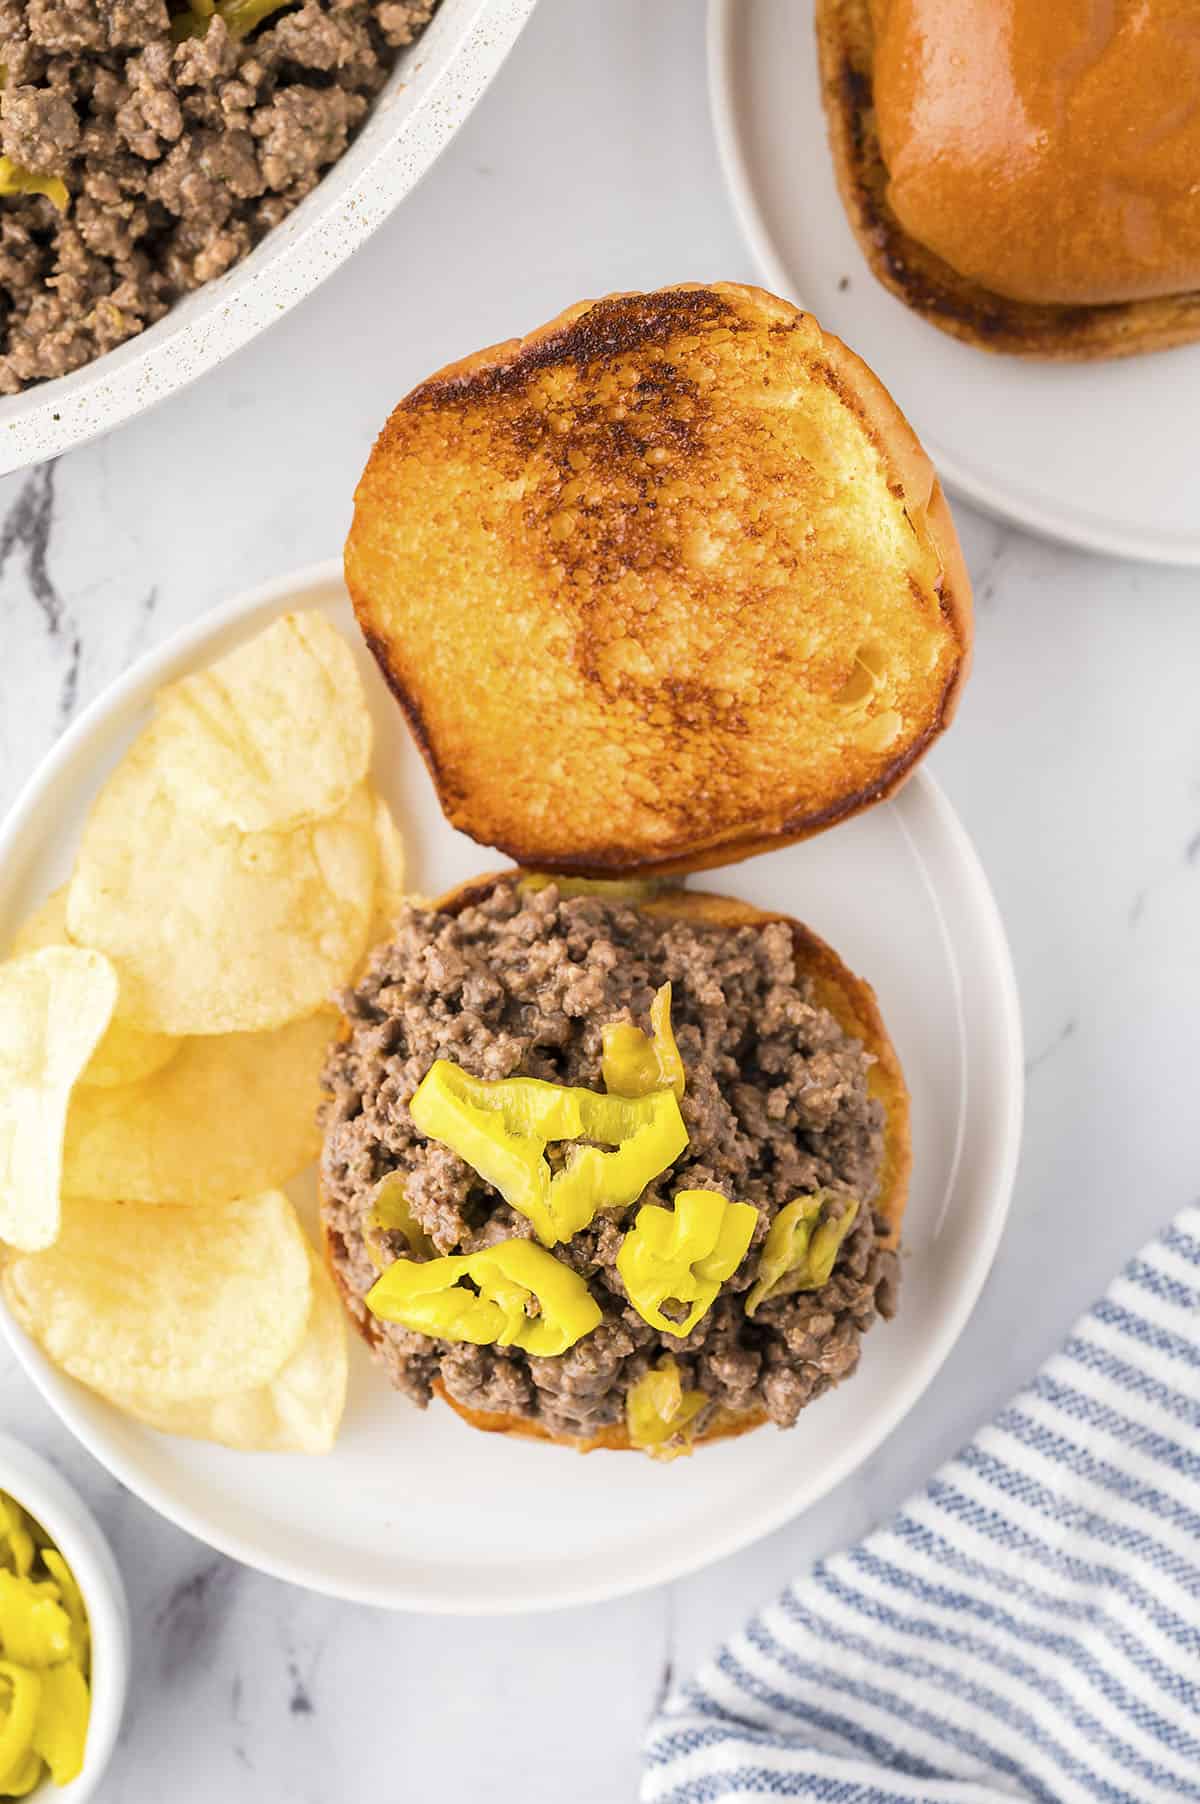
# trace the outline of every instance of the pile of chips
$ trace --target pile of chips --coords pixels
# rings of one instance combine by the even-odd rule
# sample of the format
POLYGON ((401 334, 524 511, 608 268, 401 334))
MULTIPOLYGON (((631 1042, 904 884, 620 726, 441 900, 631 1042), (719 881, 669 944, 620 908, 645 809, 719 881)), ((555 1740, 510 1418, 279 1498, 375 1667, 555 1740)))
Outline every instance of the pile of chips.
POLYGON ((8 1248, 3 1291, 17 1321, 67 1373, 156 1428, 245 1448, 323 1451, 332 1444, 345 1399, 346 1361, 341 1305, 281 1186, 317 1156, 321 1068, 338 1020, 329 998, 358 973, 368 947, 384 935, 402 895, 403 854, 393 817, 367 781, 372 729, 361 679, 348 645, 320 614, 288 614, 214 665, 163 690, 149 723, 109 779, 90 812, 73 876, 22 928, 0 973, 0 1238, 8 1248))

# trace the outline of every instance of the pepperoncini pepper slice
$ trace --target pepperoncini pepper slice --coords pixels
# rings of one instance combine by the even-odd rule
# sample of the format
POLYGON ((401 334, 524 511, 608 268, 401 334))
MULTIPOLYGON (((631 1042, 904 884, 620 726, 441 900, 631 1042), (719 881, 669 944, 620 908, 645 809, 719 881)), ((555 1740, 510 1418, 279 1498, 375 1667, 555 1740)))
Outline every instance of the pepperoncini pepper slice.
POLYGON ((490 1081, 473 1078, 449 1061, 439 1058, 421 1082, 410 1103, 411 1118, 420 1131, 450 1147, 532 1224, 544 1246, 550 1247, 584 1229, 601 1208, 626 1208, 685 1149, 688 1137, 675 1097, 669 1090, 633 1099, 519 1077, 490 1081), (544 1153, 549 1141, 594 1141, 615 1149, 607 1153, 594 1144, 571 1148, 564 1169, 552 1174, 544 1153))
POLYGON ((7 1789, 8 1780, 21 1775, 33 1746, 33 1737, 42 1691, 41 1676, 25 1666, 9 1660, 0 1660, 0 1708, 4 1713, 0 1728, 0 1791, 7 1789))
POLYGON ((785 1206, 773 1220, 763 1245, 757 1277, 745 1302, 745 1314, 751 1318, 762 1302, 776 1296, 821 1288, 830 1278, 837 1255, 858 1214, 858 1200, 822 1190, 797 1198, 785 1206), (836 1199, 846 1205, 840 1217, 823 1216, 828 1204, 836 1199))
POLYGON ((522 892, 531 893, 540 892, 553 884, 563 898, 592 896, 614 901, 642 901, 651 897, 663 886, 662 881, 651 879, 617 878, 601 879, 532 873, 521 879, 519 887, 522 892))
POLYGON ((678 1099, 683 1097, 686 1082, 683 1062, 675 1039, 671 1018, 672 985, 669 981, 657 991, 649 1009, 655 1051, 664 1087, 671 1089, 678 1099))
POLYGON ((15 1798, 27 1796, 42 1779, 44 1770, 41 1758, 35 1749, 31 1747, 3 1781, 3 1793, 5 1797, 15 1798))
POLYGON ((0 1642, 5 1658, 24 1666, 41 1668, 71 1657, 71 1624, 68 1614, 57 1600, 57 1588, 44 1583, 38 1584, 6 1570, 0 1570, 0 1642))
POLYGON ((90 1639, 84 1602, 68 1565, 40 1528, 10 1496, 0 1492, 0 1796, 15 1797, 28 1795, 45 1777, 47 1766, 56 1785, 69 1783, 82 1769, 90 1706, 87 1678, 90 1639))
POLYGON ((685 1070, 674 1036, 671 1020, 672 985, 668 981, 658 989, 651 1004, 650 1015, 653 1037, 649 1039, 635 1024, 620 1022, 602 1027, 602 1074, 607 1091, 623 1096, 640 1097, 662 1088, 671 1090, 677 1099, 683 1096, 685 1085, 685 1070))
POLYGON ((70 203, 69 191, 61 178, 29 169, 15 162, 6 155, 0 155, 0 195, 41 195, 49 199, 60 213, 66 213, 70 203))
POLYGON ((403 1237, 409 1252, 423 1258, 430 1258, 435 1251, 433 1242, 417 1220, 411 1209, 400 1172, 385 1175, 376 1188, 373 1205, 366 1218, 363 1236, 364 1246, 377 1271, 383 1271, 389 1262, 377 1237, 382 1232, 399 1232, 403 1237))
POLYGON ((42 1561, 58 1589, 59 1599, 69 1618, 70 1628, 71 1654, 83 1674, 87 1672, 90 1656, 90 1628, 82 1596, 73 1574, 59 1551, 47 1546, 40 1551, 42 1561))
POLYGON ((434 1337, 483 1345, 516 1346, 537 1357, 553 1357, 563 1352, 601 1323, 602 1313, 581 1277, 543 1248, 524 1240, 509 1240, 468 1255, 446 1255, 420 1263, 401 1259, 390 1264, 366 1295, 367 1307, 377 1316, 434 1337))
POLYGON ((685 1190, 676 1194, 673 1211, 649 1204, 639 1209, 633 1229, 626 1235, 617 1254, 616 1265, 634 1309, 647 1323, 662 1332, 683 1338, 688 1335, 715 1301, 722 1282, 733 1275, 748 1250, 757 1220, 757 1211, 750 1204, 732 1203, 715 1191, 685 1190), (664 1315, 662 1305, 669 1300, 693 1305, 678 1322, 664 1315))
POLYGON ((285 0, 188 0, 188 4, 174 14, 171 24, 172 36, 177 42, 189 37, 204 37, 214 15, 222 18, 230 35, 235 41, 245 37, 273 12, 285 4, 285 0))
POLYGON ((33 1753, 46 1762, 55 1785, 65 1785, 78 1776, 83 1763, 90 1707, 88 1687, 81 1671, 72 1660, 49 1668, 41 1673, 41 1693, 33 1733, 33 1753))
POLYGON ((602 1074, 606 1089, 611 1093, 629 1096, 645 1095, 660 1087, 660 1070, 653 1042, 633 1023, 617 1022, 606 1024, 602 1029, 602 1074))
POLYGON ((646 1452, 650 1457, 666 1461, 691 1452, 696 1419, 710 1402, 705 1393, 698 1390, 684 1392, 679 1368, 674 1359, 667 1355, 635 1382, 626 1398, 626 1420, 631 1445, 646 1452))
POLYGON ((14 1571, 19 1578, 27 1577, 32 1569, 35 1551, 35 1543, 23 1511, 12 1499, 0 1494, 0 1544, 0 1563, 14 1571))

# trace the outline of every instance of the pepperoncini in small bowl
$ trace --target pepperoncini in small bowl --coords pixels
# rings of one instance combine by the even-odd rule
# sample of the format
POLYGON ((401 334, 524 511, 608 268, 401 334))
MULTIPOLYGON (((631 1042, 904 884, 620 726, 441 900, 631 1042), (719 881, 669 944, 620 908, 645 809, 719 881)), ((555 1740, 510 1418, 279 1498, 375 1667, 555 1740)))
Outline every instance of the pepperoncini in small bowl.
POLYGON ((61 1794, 65 1804, 80 1804, 98 1788, 115 1744, 124 1707, 129 1667, 129 1622, 123 1587, 109 1548, 84 1505, 54 1468, 17 1442, 0 1435, 0 1798, 61 1794))

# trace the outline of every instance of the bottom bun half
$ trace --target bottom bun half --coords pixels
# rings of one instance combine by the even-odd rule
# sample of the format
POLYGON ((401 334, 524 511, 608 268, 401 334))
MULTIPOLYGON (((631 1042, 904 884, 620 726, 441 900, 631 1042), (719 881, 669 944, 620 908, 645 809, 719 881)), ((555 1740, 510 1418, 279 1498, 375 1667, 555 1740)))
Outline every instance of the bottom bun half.
MULTIPOLYGON (((798 969, 811 979, 816 1002, 830 1012, 846 1032, 859 1039, 874 1059, 868 1087, 885 1109, 884 1158, 874 1211, 888 1222, 885 1246, 897 1246, 907 1197, 911 1163, 909 1099, 899 1060, 885 1028, 873 988, 846 966, 830 946, 803 924, 777 911, 764 911, 748 903, 708 892, 666 887, 633 904, 649 914, 735 928, 782 920, 791 928, 798 969)), ((613 1424, 586 1438, 553 1433, 535 1420, 512 1413, 479 1411, 454 1400, 437 1380, 433 1390, 464 1421, 482 1432, 513 1435, 551 1442, 587 1453, 596 1449, 633 1450, 625 1424, 613 1424)), ((766 1423, 767 1415, 760 1409, 738 1414, 720 1410, 695 1440, 694 1445, 740 1436, 766 1423)), ((483 899, 498 882, 515 874, 505 870, 472 879, 439 898, 434 907, 454 914, 483 899)), ((325 1240, 326 1263, 356 1328, 370 1347, 379 1339, 378 1326, 370 1316, 358 1314, 325 1240)))

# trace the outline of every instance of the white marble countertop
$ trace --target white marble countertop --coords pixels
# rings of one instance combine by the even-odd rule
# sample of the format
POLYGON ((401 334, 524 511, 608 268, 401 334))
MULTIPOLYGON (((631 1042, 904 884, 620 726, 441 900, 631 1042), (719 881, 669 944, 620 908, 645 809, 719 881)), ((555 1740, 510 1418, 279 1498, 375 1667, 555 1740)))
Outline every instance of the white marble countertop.
MULTIPOLYGON (((1200 1052, 1200 576, 1103 561, 1035 541, 958 507, 978 601, 977 665, 959 721, 934 763, 984 859, 1011 935, 1030 1052, 1027 1127, 1011 1222, 983 1297, 948 1366, 874 1459, 816 1510, 740 1556, 670 1588, 558 1617, 470 1622, 391 1616, 294 1591, 228 1562, 155 1517, 78 1450, 6 1355, 0 1355, 0 1425, 52 1455, 95 1505, 126 1573, 134 1613, 136 1660, 130 1715, 104 1798, 114 1804, 421 1798, 603 1804, 634 1795, 640 1730, 668 1670, 685 1668, 816 1553, 854 1537, 886 1512, 1029 1374, 1128 1251, 1198 1191, 1195 1091, 1200 1052)), ((486 100, 423 185, 356 260, 257 344, 149 417, 57 463, 0 483, 0 804, 6 805, 75 712, 145 649, 229 594, 340 546, 355 478, 388 407, 417 379, 454 355, 535 325, 581 295, 703 277, 754 278, 722 187, 708 125, 700 0, 546 0, 486 100)))

